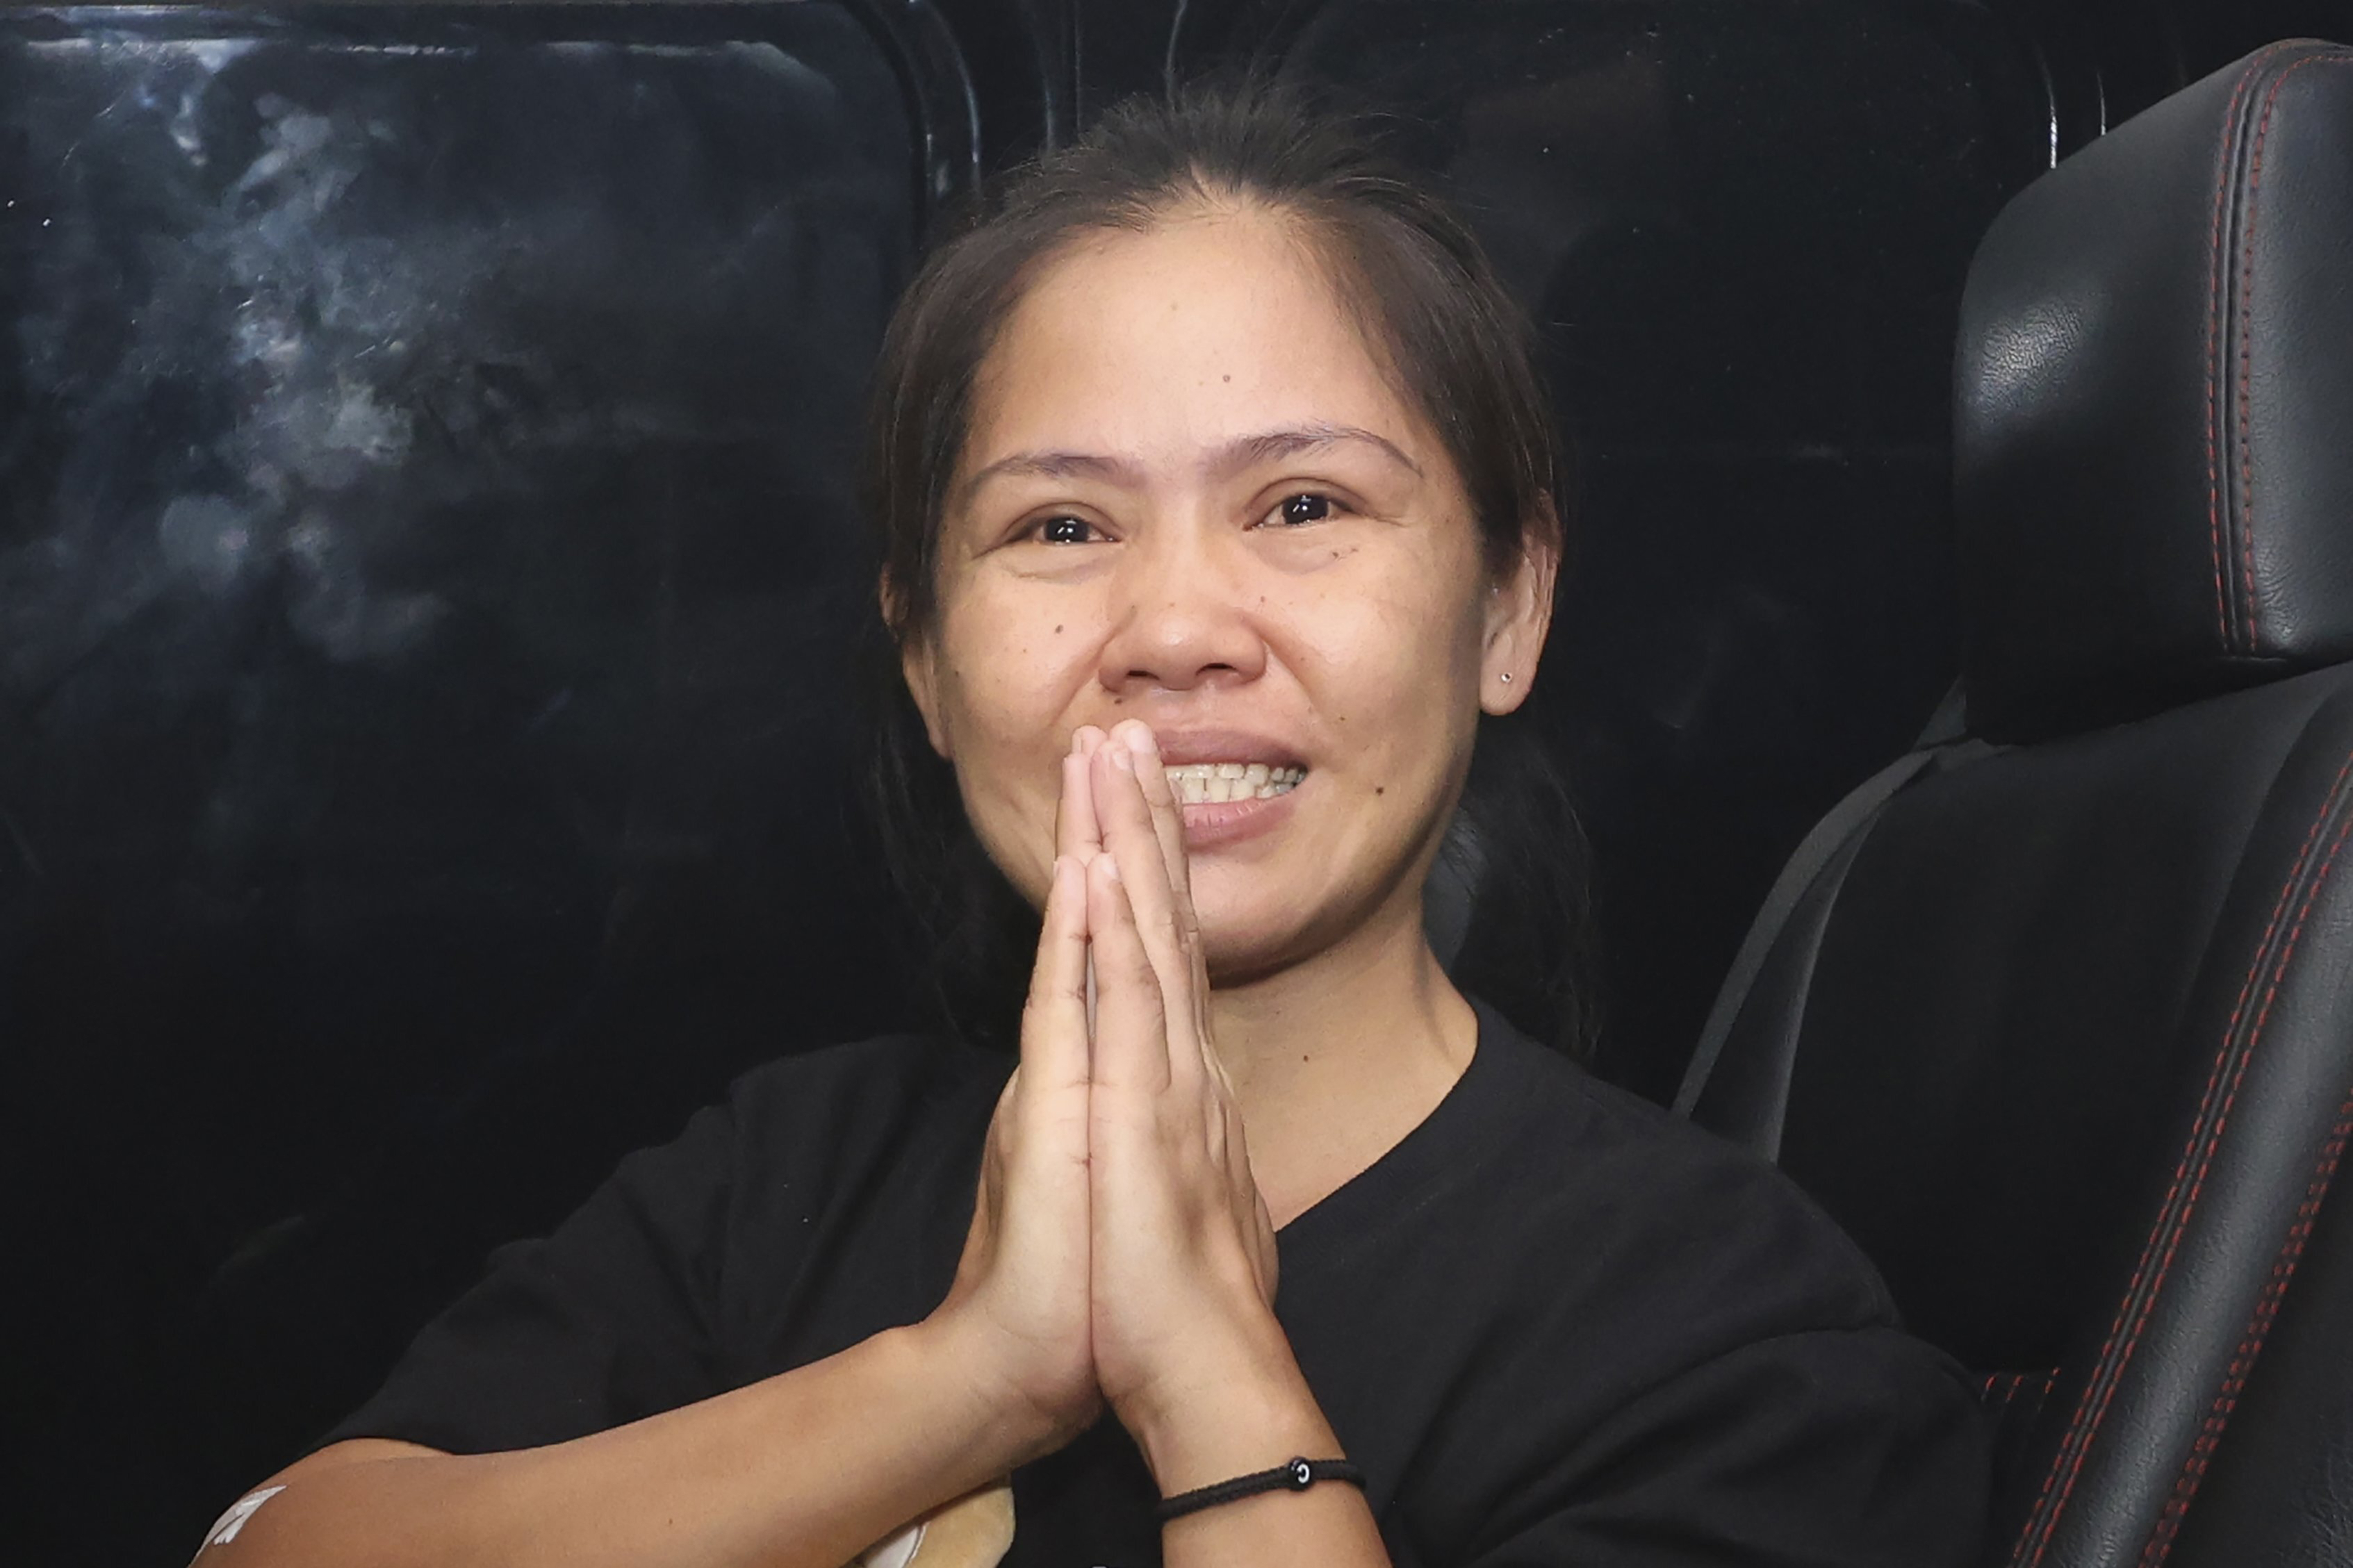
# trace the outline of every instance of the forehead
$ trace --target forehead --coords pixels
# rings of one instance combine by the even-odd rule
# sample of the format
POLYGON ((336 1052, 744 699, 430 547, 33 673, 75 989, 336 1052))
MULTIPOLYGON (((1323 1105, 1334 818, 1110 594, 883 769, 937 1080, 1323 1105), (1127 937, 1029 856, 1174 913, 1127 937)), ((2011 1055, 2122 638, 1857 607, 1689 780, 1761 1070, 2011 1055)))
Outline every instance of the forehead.
POLYGON ((1092 236, 1049 263, 1011 312, 978 376, 964 469, 976 468, 1006 452, 1035 447, 1124 452, 1168 459, 1269 427, 1344 424, 1378 433, 1421 461, 1439 455, 1418 414, 1401 399, 1322 261, 1295 223, 1258 208, 1219 207, 1175 216, 1146 232, 1092 236))

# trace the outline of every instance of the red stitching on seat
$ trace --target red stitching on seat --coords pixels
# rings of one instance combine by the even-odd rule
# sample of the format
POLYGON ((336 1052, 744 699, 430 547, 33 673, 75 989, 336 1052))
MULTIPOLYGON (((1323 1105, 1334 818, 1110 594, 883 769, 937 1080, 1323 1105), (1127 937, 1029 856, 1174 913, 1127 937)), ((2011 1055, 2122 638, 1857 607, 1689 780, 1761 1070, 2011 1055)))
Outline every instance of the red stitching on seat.
MULTIPOLYGON (((2210 1139, 2218 1142, 2253 1047, 2252 1037, 2217 1116, 2214 1099, 2238 1025, 2254 991, 2263 958, 2348 773, 2353 772, 2353 755, 2348 755, 2335 775, 2278 894, 2214 1057, 2188 1140, 2137 1264, 2044 1480, 2010 1557, 2013 1563, 2034 1542, 2027 1568, 2037 1568, 2064 1511, 2082 1466, 2152 1312, 2181 1235, 2194 1211, 2199 1191, 2194 1184, 2178 1215, 2173 1211, 2192 1159, 2210 1139), (2124 1320, 2158 1253, 2164 1237, 2163 1257, 2148 1295, 2127 1334, 2124 1320)), ((2206 1168, 2202 1165, 2197 1181, 2202 1184, 2206 1168)))
POLYGON ((2225 250, 2223 222, 2235 158, 2232 136, 2245 93, 2260 72, 2260 56, 2237 81, 2224 116, 2224 142, 2218 163, 2209 276, 2210 310, 2206 344, 2205 409, 2206 458, 2209 473, 2210 539, 2220 639, 2226 654, 2232 647, 2228 616, 2228 599, 2224 583, 2220 501, 2221 470, 2217 447, 2215 375, 2224 299, 2222 256, 2225 250))
POLYGON ((2088 1430, 2082 1440, 2035 1557, 2038 1562, 2065 1506, 2111 1399, 2158 1302, 2180 1243, 2194 1215, 2239 1091, 2251 1067, 2278 988, 2297 945, 2307 917, 2353 827, 2353 814, 2348 816, 2332 841, 2329 851, 2316 874, 2277 960, 2274 963, 2264 997, 2231 1078, 2230 1084, 2206 1138, 2199 1169, 2168 1234, 2166 1249, 2088 1430))
POLYGON ((2141 1568, 2158 1568, 2167 1557, 2189 1508, 2200 1487, 2215 1449, 2277 1315, 2279 1306, 2298 1266, 2349 1137, 2353 1139, 2353 1096, 2339 1108, 2338 1119, 2325 1144, 2312 1182, 2274 1264, 2218 1394, 2141 1557, 2141 1568))
MULTIPOLYGON (((2252 534, 2253 481, 2251 417, 2253 332, 2241 331, 2238 437, 2242 490, 2238 519, 2242 563, 2242 589, 2247 613, 2248 653, 2255 653, 2258 636, 2252 534)), ((2342 55, 2314 55, 2295 62, 2282 72, 2268 89, 2253 141, 2241 259, 2241 285, 2239 305, 2242 315, 2248 312, 2253 275, 2253 247, 2264 143, 2278 95, 2290 79, 2310 65, 2353 65, 2353 59, 2342 55)))

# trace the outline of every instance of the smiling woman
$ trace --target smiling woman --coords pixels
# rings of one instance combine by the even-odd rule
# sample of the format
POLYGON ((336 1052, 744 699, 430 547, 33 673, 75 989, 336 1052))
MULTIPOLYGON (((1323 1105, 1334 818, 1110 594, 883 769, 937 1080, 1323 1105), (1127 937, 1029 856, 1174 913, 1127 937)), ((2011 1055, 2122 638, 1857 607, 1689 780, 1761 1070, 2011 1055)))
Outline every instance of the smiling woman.
MULTIPOLYGON (((1170 763, 1301 771, 1297 788, 1270 800, 1187 806, 1187 845, 1213 978, 1229 982, 1286 970, 1308 954, 1355 942, 1366 973, 1417 975, 1421 885, 1461 790, 1481 709, 1508 710, 1525 690, 1498 678, 1535 664, 1552 596, 1553 530, 1540 504, 1504 514, 1514 561, 1491 574, 1472 500, 1443 442, 1341 302, 1296 216, 1232 195, 1206 194, 1145 233, 1091 237, 1035 275, 1005 318, 984 369, 932 568, 933 616, 901 625, 908 682, 983 847, 1033 904, 1042 901, 1055 802, 1050 758, 1080 724, 1133 717, 1151 724, 1170 763)), ((1414 1013, 1434 1020, 1437 974, 1421 973, 1414 1013)))
POLYGON ((1072 1564, 1966 1563, 1984 1511, 1985 1434, 1958 1369, 1901 1332, 1881 1285, 1836 1228, 1769 1170, 1587 1077, 1457 986, 1426 936, 1427 889, 1487 725, 1524 700, 1546 637, 1562 543, 1550 428, 1502 290, 1459 225, 1339 127, 1259 89, 1124 109, 1031 172, 927 266, 901 308, 879 376, 872 506, 885 545, 879 598, 903 689, 884 769, 908 843, 1036 912, 998 978, 1023 989, 1016 1061, 953 1037, 875 1040, 762 1068, 668 1148, 636 1156, 553 1237, 508 1250, 327 1445, 236 1505, 204 1549, 230 1563, 1072 1564))
MULTIPOLYGON (((1009 1038, 1039 886, 1034 857, 1025 877, 991 840, 966 790, 994 771, 943 765, 935 712, 919 718, 906 693, 926 679, 898 655, 932 647, 943 595, 987 546, 1129 547, 1118 574, 1029 559, 989 563, 1045 582, 1077 574, 1095 582, 1093 622, 1055 614, 1022 645, 1067 661, 1099 625, 1105 599, 1158 574, 1174 530, 1145 530, 1144 510, 1184 485, 1191 509, 1220 508, 1271 578, 1250 588, 1176 568, 1173 579, 1261 606, 1312 648, 1384 638, 1412 668, 1383 679, 1350 649, 1371 690, 1355 722, 1406 756, 1400 785, 1472 757, 1470 773, 1442 782, 1463 800, 1448 853, 1474 866, 1480 917, 1462 952, 1461 897, 1437 913, 1451 970, 1558 1049, 1579 1056, 1595 1024, 1587 975, 1585 864, 1579 828, 1545 748, 1478 715, 1515 710, 1533 673, 1500 668, 1481 700, 1416 707, 1409 721, 1374 723, 1380 701, 1416 703, 1441 676, 1430 663, 1432 598, 1510 589, 1539 643, 1563 547, 1557 437, 1527 355, 1524 324, 1470 233, 1417 183, 1369 156, 1346 125, 1261 102, 1255 113, 1118 114, 1044 176, 1013 184, 982 222, 935 256, 902 301, 878 374, 867 489, 882 543, 892 649, 876 706, 885 714, 877 772, 897 875, 913 907, 930 917, 949 1008, 969 1037, 1009 1038), (1412 743, 1433 714, 1455 722, 1456 733, 1412 743), (1215 423, 1179 436, 1188 449, 1167 449, 1169 429, 1198 416, 1215 423), (1154 295, 1147 313, 1127 315, 1131 285, 1154 295), (1379 574, 1403 571, 1409 593, 1392 594, 1379 574)), ((1192 736, 1165 735, 1173 760, 1245 766, 1250 758, 1192 754, 1192 736)), ((1377 778, 1369 785, 1393 815, 1428 810, 1377 778)), ((1345 709, 1299 722, 1345 723, 1345 709)), ((1398 883, 1420 898, 1420 872, 1398 883)))

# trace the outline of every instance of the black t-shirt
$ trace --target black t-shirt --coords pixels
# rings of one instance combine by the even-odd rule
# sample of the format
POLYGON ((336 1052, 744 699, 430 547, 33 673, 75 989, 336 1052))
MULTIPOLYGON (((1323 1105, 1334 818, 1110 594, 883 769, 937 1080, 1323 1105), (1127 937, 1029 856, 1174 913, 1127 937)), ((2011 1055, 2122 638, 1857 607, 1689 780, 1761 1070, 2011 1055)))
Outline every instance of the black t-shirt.
MULTIPOLYGON (((1541 1048, 1482 1005, 1473 1061, 1433 1112, 1384 1157, 1281 1230, 1278 1314, 1311 1388, 1353 1461, 1398 1568, 1580 1568, 1711 1563, 1935 1567, 1973 1561, 1986 1509, 1989 1432, 1958 1366, 1901 1331, 1884 1289, 1851 1241, 1779 1174, 1541 1048)), ((501 1248, 484 1280, 423 1331, 382 1390, 325 1440, 379 1436, 467 1453, 551 1444, 681 1405, 819 1359, 930 1312, 948 1289, 972 1211, 982 1139, 1010 1061, 940 1040, 894 1037, 782 1060, 750 1073, 670 1145, 636 1154, 551 1237, 501 1248)), ((1109 1416, 1071 1446, 1014 1474, 1016 1531, 1008 1568, 1137 1568, 1160 1562, 1151 1479, 1125 1433, 1109 1416)))

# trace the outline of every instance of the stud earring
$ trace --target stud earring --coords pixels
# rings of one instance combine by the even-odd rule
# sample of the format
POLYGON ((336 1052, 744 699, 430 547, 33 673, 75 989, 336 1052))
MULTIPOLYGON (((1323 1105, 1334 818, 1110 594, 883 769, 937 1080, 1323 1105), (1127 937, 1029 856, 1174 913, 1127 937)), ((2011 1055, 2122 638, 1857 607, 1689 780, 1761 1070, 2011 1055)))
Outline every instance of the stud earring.
POLYGON ((1501 672, 1500 679, 1503 683, 1507 684, 1511 683, 1514 678, 1511 672, 1501 672))

